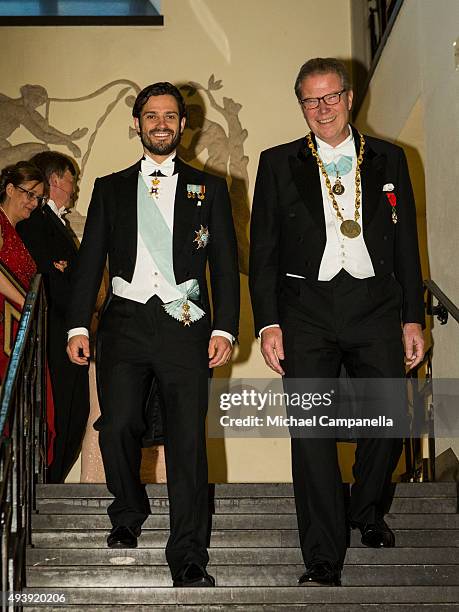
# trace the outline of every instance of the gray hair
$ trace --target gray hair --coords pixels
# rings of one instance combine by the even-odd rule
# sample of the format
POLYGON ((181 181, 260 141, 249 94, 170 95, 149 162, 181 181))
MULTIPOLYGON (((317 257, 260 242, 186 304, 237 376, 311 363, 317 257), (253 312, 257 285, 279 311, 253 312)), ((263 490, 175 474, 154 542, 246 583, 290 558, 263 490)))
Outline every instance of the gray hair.
POLYGON ((334 73, 338 75, 341 79, 343 89, 347 91, 351 89, 351 84, 349 74, 342 62, 334 58, 313 58, 304 63, 301 67, 295 82, 294 88, 296 97, 301 101, 301 84, 304 79, 314 74, 323 74, 334 73))

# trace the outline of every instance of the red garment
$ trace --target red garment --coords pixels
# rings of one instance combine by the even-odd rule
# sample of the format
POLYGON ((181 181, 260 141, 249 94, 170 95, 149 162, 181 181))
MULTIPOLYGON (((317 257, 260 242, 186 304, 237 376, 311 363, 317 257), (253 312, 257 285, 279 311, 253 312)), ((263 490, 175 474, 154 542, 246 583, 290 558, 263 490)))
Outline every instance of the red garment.
MULTIPOLYGON (((9 221, 1 206, 0 209, 0 227, 3 243, 0 253, 0 261, 9 272, 12 277, 11 281, 22 288, 24 292, 28 291, 31 281, 37 271, 35 263, 16 231, 9 221)), ((6 304, 13 306, 17 311, 21 311, 19 305, 5 299, 4 295, 0 293, 0 381, 3 379, 8 364, 9 356, 5 349, 12 349, 18 328, 18 320, 6 312, 6 304), (9 338, 5 338, 5 322, 8 315, 8 320, 12 322, 11 326, 7 326, 10 330, 9 338)), ((46 388, 46 399, 48 434, 47 464, 49 465, 53 458, 53 444, 55 436, 54 425, 54 408, 49 371, 47 367, 46 388)))

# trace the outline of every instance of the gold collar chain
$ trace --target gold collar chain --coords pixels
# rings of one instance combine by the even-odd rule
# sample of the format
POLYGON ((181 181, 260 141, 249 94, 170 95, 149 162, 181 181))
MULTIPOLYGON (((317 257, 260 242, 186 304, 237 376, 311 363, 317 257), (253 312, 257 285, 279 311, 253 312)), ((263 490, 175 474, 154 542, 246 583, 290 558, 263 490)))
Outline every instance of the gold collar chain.
POLYGON ((360 146, 355 173, 355 209, 354 220, 350 219, 344 220, 334 195, 329 177, 322 161, 314 145, 310 131, 307 135, 307 143, 312 154, 315 158, 323 176, 325 181, 329 196, 338 219, 341 223, 340 230, 343 235, 349 238, 356 238, 361 232, 361 228, 358 222, 360 215, 359 211, 361 203, 361 184, 360 167, 363 161, 365 141, 363 135, 359 133, 360 141, 360 146))

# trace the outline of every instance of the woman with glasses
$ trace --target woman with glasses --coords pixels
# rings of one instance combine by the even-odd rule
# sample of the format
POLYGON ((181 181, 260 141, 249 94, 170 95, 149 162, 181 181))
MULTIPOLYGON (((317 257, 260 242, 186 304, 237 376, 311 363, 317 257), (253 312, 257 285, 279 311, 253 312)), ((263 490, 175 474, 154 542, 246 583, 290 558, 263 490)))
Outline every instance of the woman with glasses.
MULTIPOLYGON (((45 183, 42 173, 37 167, 29 162, 22 161, 2 169, 0 176, 0 385, 4 377, 16 334, 20 316, 31 281, 37 270, 36 264, 16 231, 17 223, 28 218, 36 207, 46 202, 45 183), (10 337, 5 339, 5 328, 11 328, 10 337)), ((48 464, 52 458, 52 441, 54 436, 53 419, 53 405, 50 385, 48 380, 47 410, 48 414, 48 464)))

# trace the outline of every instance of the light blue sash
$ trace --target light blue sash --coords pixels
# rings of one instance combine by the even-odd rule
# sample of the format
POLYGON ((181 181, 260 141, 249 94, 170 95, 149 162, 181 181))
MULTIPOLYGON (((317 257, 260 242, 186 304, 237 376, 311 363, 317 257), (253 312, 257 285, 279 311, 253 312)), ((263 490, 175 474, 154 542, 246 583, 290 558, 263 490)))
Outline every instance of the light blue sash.
POLYGON ((138 223, 139 232, 146 247, 159 270, 167 282, 181 293, 183 297, 163 305, 167 313, 175 319, 184 323, 188 320, 193 323, 203 317, 206 313, 190 300, 198 300, 200 295, 198 282, 195 278, 176 285, 173 267, 173 250, 172 233, 156 203, 155 198, 150 195, 140 172, 138 179, 137 201, 138 223))

